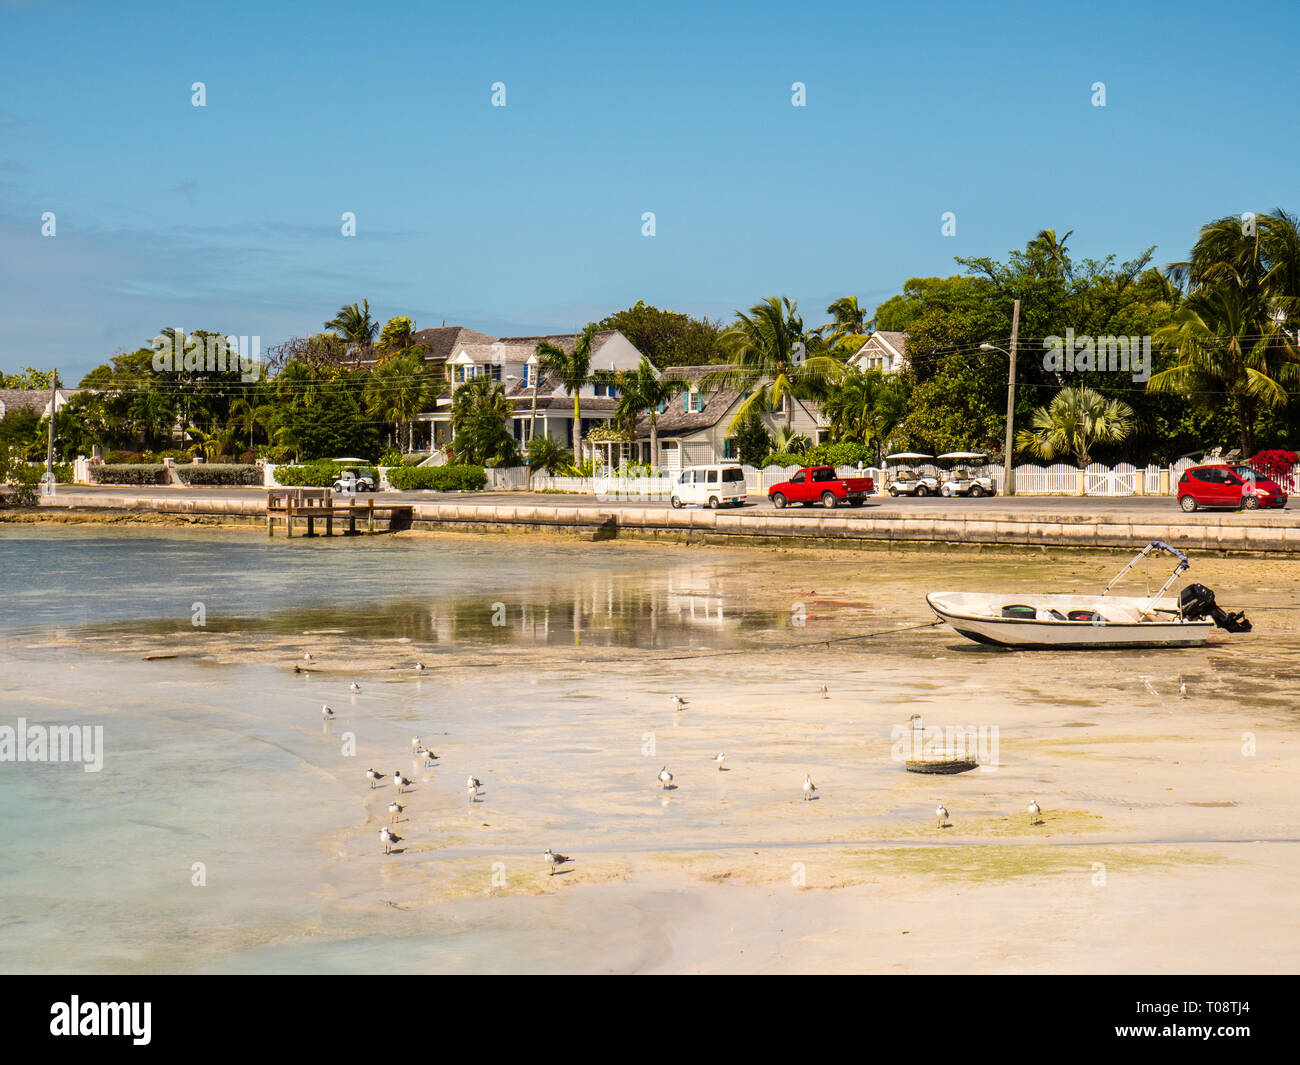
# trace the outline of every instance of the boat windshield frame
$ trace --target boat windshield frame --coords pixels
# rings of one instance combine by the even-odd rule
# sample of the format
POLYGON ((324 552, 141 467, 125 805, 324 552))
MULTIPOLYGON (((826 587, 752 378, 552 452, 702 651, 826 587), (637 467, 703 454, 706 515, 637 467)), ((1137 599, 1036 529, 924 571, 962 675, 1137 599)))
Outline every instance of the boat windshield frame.
MULTIPOLYGON (((1107 596, 1112 588, 1152 551, 1163 551, 1173 556, 1177 561, 1173 572, 1156 593, 1149 598, 1144 609, 1149 612, 1183 572, 1190 568, 1190 561, 1184 553, 1162 541, 1152 541, 1139 552, 1108 584, 1101 594, 1107 596)), ((1181 606, 1178 614, 1181 616, 1181 606)))

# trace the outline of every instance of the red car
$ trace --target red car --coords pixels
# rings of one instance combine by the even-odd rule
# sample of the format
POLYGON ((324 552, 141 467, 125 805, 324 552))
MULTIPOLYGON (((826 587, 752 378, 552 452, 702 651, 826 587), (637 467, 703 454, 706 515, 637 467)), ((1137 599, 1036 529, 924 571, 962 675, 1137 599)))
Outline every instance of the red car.
POLYGON ((1190 468, 1180 478, 1178 489, 1179 504, 1184 511, 1192 512, 1202 507, 1212 507, 1240 509, 1281 508, 1286 505, 1288 497, 1284 490, 1274 482, 1254 472, 1248 465, 1207 465, 1190 468))
POLYGON ((832 466, 801 468, 787 481, 771 486, 768 491, 772 503, 779 509, 790 503, 809 505, 819 502, 828 509, 833 509, 843 501, 854 507, 860 507, 874 489, 874 482, 872 477, 852 478, 840 478, 832 466))

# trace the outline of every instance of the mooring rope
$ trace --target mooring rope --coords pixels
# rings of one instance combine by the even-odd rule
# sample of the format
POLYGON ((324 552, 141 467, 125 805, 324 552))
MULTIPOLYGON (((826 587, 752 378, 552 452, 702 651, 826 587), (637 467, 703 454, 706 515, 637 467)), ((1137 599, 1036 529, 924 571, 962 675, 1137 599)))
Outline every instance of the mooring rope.
MULTIPOLYGON (((943 624, 943 620, 938 618, 931 622, 860 634, 829 638, 784 645, 780 650, 794 650, 822 645, 829 649, 832 644, 856 640, 867 639, 933 627, 943 624)), ((720 651, 711 651, 663 657, 657 661, 667 662, 691 659, 718 657, 739 654, 748 654, 766 650, 762 648, 742 648, 720 651)))

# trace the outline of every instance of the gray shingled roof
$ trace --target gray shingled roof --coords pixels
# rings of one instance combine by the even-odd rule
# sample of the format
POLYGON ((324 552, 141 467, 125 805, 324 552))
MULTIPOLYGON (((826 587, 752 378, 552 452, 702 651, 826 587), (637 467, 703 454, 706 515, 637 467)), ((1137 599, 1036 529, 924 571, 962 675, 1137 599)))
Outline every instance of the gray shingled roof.
MULTIPOLYGON (((50 389, 0 389, 0 400, 6 414, 23 410, 34 410, 38 413, 42 413, 49 402, 50 389)), ((77 394, 81 389, 58 388, 58 395, 65 402, 77 394)))

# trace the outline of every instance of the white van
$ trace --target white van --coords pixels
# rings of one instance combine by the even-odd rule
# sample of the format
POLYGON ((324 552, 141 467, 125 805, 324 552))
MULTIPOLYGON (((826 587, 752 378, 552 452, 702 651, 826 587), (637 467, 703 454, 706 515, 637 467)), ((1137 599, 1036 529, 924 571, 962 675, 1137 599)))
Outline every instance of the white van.
POLYGON ((744 472, 738 464, 692 466, 683 470, 673 484, 671 502, 674 508, 692 504, 716 509, 724 505, 742 506, 748 498, 744 472))

